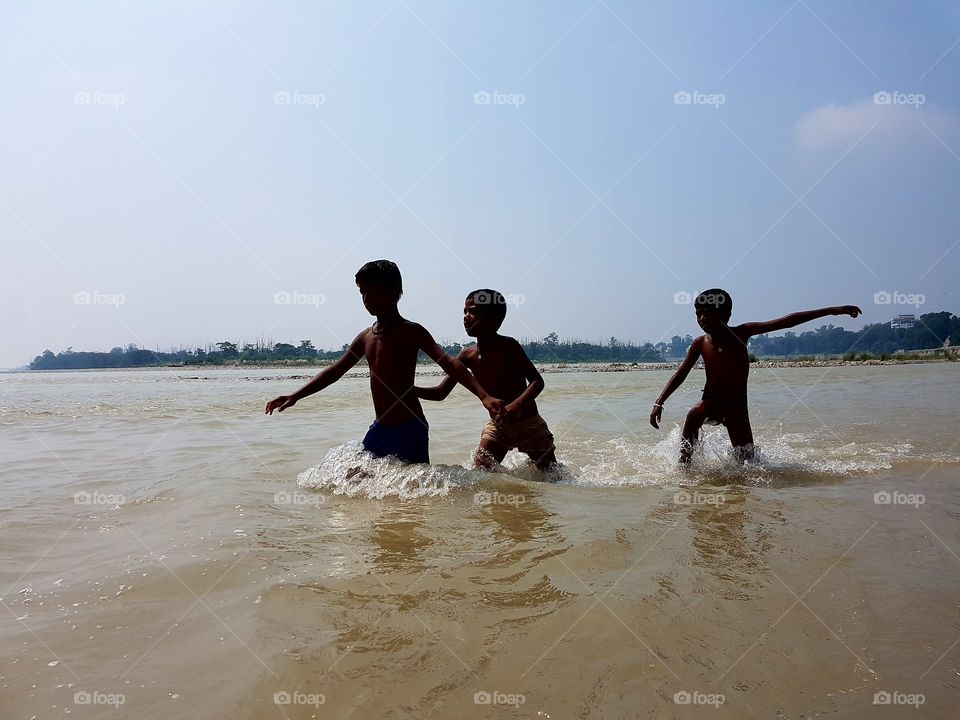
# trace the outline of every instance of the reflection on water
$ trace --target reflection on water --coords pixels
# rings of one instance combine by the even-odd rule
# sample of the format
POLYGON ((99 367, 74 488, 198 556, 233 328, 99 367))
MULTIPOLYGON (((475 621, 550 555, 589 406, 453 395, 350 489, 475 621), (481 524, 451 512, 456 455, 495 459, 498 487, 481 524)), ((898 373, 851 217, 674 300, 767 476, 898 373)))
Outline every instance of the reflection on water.
MULTIPOLYGON (((629 432, 601 412, 574 423, 607 390, 624 418, 667 378, 637 374, 579 379, 549 378, 542 409, 557 431, 562 472, 557 483, 543 483, 520 455, 510 454, 499 474, 459 467, 456 452, 442 464, 411 466, 365 456, 351 439, 369 423, 368 387, 362 380, 338 388, 320 404, 265 420, 260 399, 276 394, 269 385, 225 376, 184 385, 105 374, 81 382, 25 376, 4 400, 0 459, 7 471, 0 511, 6 558, 0 703, 11 717, 104 717, 102 709, 74 704, 77 689, 126 692, 127 702, 109 715, 149 720, 172 717, 232 718, 625 717, 867 716, 877 689, 925 692, 927 717, 951 717, 956 704, 956 649, 950 651, 960 579, 952 552, 960 548, 955 476, 960 460, 942 428, 956 428, 955 369, 893 368, 863 387, 851 382, 841 402, 832 400, 833 374, 811 390, 831 429, 794 413, 786 430, 778 424, 780 382, 756 405, 760 456, 747 466, 730 462, 723 430, 708 431, 693 467, 678 468, 679 433, 629 432), (681 708, 672 701, 678 690, 725 693, 721 708, 681 708), (920 508, 874 504, 877 489, 926 495, 920 508), (924 422, 898 425, 894 411, 923 392, 924 422), (482 692, 525 695, 520 707, 476 703, 482 692), (117 505, 76 505, 75 492, 125 496, 117 505), (277 703, 276 692, 324 696, 316 705, 277 703), (854 408, 871 402, 884 421, 868 425, 854 408), (348 480, 345 470, 360 464, 364 476, 348 480)), ((470 419, 477 403, 463 394, 430 415, 437 444, 469 452, 476 432, 456 430, 443 413, 470 419)))
POLYGON ((428 535, 420 530, 425 527, 424 513, 413 503, 403 503, 397 507, 386 509, 373 523, 373 528, 365 534, 366 539, 377 549, 371 560, 375 571, 384 574, 421 572, 435 567, 427 558, 425 551, 436 542, 428 535))

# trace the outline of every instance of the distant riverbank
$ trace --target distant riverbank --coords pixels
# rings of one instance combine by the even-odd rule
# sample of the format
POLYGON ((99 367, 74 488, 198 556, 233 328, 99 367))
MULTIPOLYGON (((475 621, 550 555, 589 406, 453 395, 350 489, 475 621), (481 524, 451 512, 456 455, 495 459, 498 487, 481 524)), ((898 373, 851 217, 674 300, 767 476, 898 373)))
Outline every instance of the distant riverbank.
MULTIPOLYGON (((852 366, 891 365, 926 363, 955 362, 960 358, 957 348, 952 347, 941 350, 904 353, 886 356, 873 356, 867 353, 859 353, 842 357, 811 357, 754 359, 751 363, 752 368, 829 367, 852 366)), ((314 373, 330 365, 333 360, 312 362, 221 363, 160 365, 131 368, 81 368, 73 370, 41 370, 31 371, 24 368, 0 371, 5 372, 52 372, 130 370, 181 370, 204 371, 231 369, 281 369, 310 371, 314 373)), ((682 361, 678 359, 661 362, 639 363, 570 362, 534 363, 540 372, 545 374, 562 373, 583 373, 634 372, 672 370, 682 361)), ((430 361, 418 365, 418 375, 439 376, 444 373, 430 361)), ((366 366, 362 362, 349 374, 366 374, 366 366)), ((297 378, 311 375, 293 375, 288 377, 297 378)))
MULTIPOLYGON (((766 359, 753 361, 750 368, 765 369, 826 367, 895 365, 953 362, 957 360, 956 354, 931 356, 899 356, 895 358, 870 358, 845 360, 841 358, 807 359, 766 359)), ((680 360, 666 362, 646 363, 534 363, 541 374, 639 372, 673 370, 679 365, 680 360)), ((179 369, 200 371, 223 368, 308 370, 310 374, 277 375, 262 379, 308 379, 316 372, 326 367, 329 363, 310 365, 292 365, 277 363, 259 365, 209 366, 177 366, 157 369, 179 369)), ((445 373, 431 362, 419 364, 417 371, 418 376, 441 376, 445 373)), ((365 376, 369 374, 364 364, 351 369, 348 374, 365 376)), ((702 369, 702 361, 696 366, 702 369)))

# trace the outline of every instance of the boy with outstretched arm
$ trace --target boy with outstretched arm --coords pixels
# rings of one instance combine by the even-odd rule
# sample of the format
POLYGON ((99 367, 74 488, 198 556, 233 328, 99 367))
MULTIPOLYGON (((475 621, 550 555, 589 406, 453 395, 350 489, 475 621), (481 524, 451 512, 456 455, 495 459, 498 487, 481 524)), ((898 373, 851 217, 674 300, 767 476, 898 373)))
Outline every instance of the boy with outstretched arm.
MULTIPOLYGON (((540 470, 547 470, 557 462, 552 434, 538 411, 535 399, 544 388, 544 381, 519 342, 498 332, 506 316, 506 303, 502 294, 489 288, 470 292, 464 303, 463 320, 467 335, 476 338, 476 344, 463 350, 458 357, 484 388, 505 402, 502 412, 494 413, 482 432, 479 448, 474 457, 474 466, 489 469, 502 462, 508 451, 515 448, 528 455, 540 470)), ((443 401, 458 382, 452 377, 447 377, 435 388, 414 388, 421 399, 443 401)))
POLYGON ((747 385, 749 366, 747 343, 752 336, 793 327, 818 318, 833 315, 849 315, 856 318, 861 312, 859 307, 852 305, 830 307, 793 313, 775 320, 742 324, 732 327, 728 325, 732 312, 732 298, 725 290, 714 288, 703 292, 695 298, 694 305, 697 322, 706 333, 694 339, 687 355, 654 404, 650 417, 651 426, 658 428, 665 401, 683 382, 699 358, 703 358, 706 381, 701 401, 688 412, 682 431, 681 463, 689 463, 702 426, 705 422, 726 426, 735 455, 740 461, 752 459, 754 453, 753 438, 747 403, 747 385))
POLYGON ((358 271, 355 277, 365 308, 377 321, 357 336, 343 355, 291 395, 282 395, 266 403, 265 413, 282 412, 301 399, 319 391, 337 381, 362 358, 366 358, 370 371, 370 385, 376 418, 363 439, 364 448, 378 457, 391 455, 409 463, 429 463, 428 424, 414 388, 417 358, 421 350, 433 360, 456 382, 460 382, 479 397, 492 416, 503 410, 503 403, 488 393, 460 361, 444 352, 425 328, 402 317, 396 307, 402 294, 402 280, 397 264, 387 260, 368 262, 358 271))

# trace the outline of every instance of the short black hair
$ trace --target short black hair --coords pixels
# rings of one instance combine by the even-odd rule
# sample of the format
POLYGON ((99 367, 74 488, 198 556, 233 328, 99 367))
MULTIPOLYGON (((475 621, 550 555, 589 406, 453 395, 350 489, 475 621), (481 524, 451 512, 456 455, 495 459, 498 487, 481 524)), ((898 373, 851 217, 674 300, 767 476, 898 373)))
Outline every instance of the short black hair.
POLYGON ((365 263, 356 273, 355 280, 358 286, 362 280, 396 290, 402 295, 402 277, 397 264, 388 260, 382 259, 365 263))
POLYGON ((503 295, 498 291, 488 288, 471 291, 466 298, 473 301, 475 306, 496 322, 496 330, 502 325, 506 315, 506 301, 503 295))
POLYGON ((702 309, 706 312, 717 315, 728 322, 732 314, 733 301, 729 293, 725 290, 718 288, 711 288, 700 293, 694 300, 694 304, 695 308, 702 309))

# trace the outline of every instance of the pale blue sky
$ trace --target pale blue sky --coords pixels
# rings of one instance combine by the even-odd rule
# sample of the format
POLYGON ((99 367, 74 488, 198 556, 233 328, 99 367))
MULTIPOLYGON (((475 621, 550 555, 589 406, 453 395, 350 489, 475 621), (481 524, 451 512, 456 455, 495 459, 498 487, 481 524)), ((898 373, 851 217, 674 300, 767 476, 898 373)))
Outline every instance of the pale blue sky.
POLYGON ((8 272, 0 293, 1 367, 21 365, 46 348, 103 349, 132 342, 148 347, 268 338, 337 348, 368 323, 352 275, 366 259, 396 259, 406 279, 401 312, 427 326, 438 339, 463 340, 460 312, 466 291, 488 285, 524 299, 509 311, 505 331, 520 337, 568 336, 656 341, 697 331, 692 311, 673 296, 720 284, 735 297, 734 320, 754 320, 824 304, 858 303, 866 316, 837 321, 850 328, 905 312, 960 309, 956 278, 960 248, 960 5, 947 2, 890 2, 638 3, 619 0, 463 3, 377 0, 332 3, 172 2, 62 2, 0 4, 0 230, 8 272), (876 292, 923 295, 923 306, 874 304, 876 292), (293 304, 276 304, 277 292, 300 293, 293 304), (488 105, 474 102, 483 93, 498 93, 488 105))

